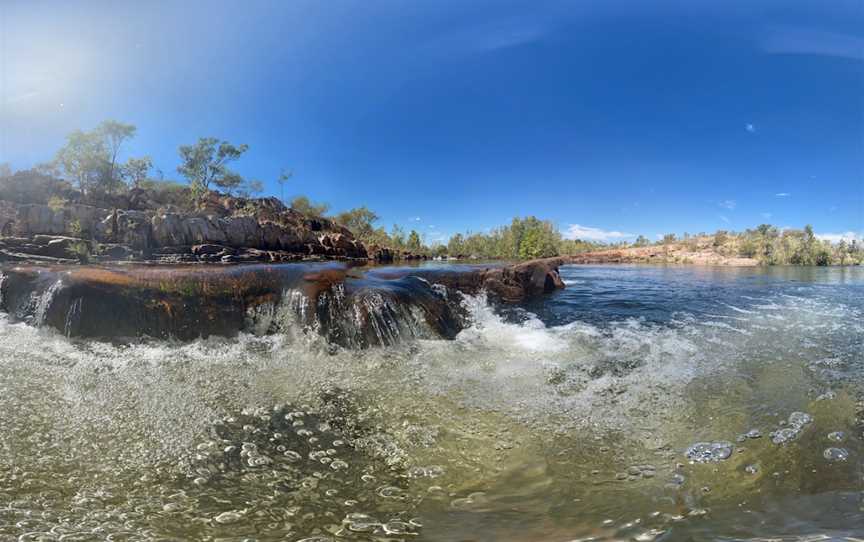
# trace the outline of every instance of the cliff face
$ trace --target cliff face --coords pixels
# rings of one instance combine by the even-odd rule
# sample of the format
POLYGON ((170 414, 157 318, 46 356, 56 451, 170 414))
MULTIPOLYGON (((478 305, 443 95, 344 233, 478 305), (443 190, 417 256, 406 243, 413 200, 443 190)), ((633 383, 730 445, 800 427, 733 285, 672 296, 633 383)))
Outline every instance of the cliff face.
POLYGON ((246 199, 213 194, 203 203, 201 211, 194 213, 184 212, 174 208, 150 208, 143 190, 133 194, 128 205, 135 208, 107 208, 71 203, 60 206, 0 201, 0 261, 44 261, 64 263, 86 259, 98 261, 137 260, 168 262, 216 262, 283 261, 313 258, 390 260, 394 255, 387 249, 364 246, 349 230, 326 218, 307 216, 287 208, 276 198, 246 199))

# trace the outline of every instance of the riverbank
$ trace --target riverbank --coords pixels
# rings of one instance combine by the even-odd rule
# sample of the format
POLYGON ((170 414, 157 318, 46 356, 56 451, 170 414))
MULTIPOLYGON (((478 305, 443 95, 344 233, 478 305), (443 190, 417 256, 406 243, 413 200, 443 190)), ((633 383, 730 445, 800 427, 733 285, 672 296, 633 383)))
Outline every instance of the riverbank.
POLYGON ((748 267, 761 265, 758 259, 753 258, 723 255, 709 247, 693 248, 680 244, 656 245, 641 247, 629 247, 587 252, 569 257, 568 262, 576 264, 582 264, 649 263, 706 265, 748 267))

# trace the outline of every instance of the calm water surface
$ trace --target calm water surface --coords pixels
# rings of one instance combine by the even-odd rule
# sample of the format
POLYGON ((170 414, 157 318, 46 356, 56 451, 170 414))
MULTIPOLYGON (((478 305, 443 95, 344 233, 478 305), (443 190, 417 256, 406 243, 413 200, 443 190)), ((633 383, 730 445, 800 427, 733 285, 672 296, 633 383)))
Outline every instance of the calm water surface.
POLYGON ((431 541, 716 540, 848 540, 864 538, 864 268, 781 268, 759 269, 629 266, 574 266, 561 269, 567 289, 519 307, 493 308, 483 296, 463 298, 472 322, 455 340, 414 340, 362 351, 339 349, 295 325, 286 311, 280 334, 180 343, 154 342, 126 345, 73 341, 45 329, 0 321, 0 540, 427 540, 431 541))

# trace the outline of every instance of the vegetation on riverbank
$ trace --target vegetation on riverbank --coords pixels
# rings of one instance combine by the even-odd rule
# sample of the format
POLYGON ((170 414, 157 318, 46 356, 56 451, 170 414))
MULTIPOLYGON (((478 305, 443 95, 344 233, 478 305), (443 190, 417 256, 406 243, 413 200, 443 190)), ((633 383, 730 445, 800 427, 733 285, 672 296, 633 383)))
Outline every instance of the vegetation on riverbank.
POLYGON ((600 250, 582 253, 577 260, 584 263, 663 263, 729 265, 864 265, 864 244, 856 240, 841 240, 835 243, 817 237, 810 225, 800 229, 780 229, 770 225, 764 224, 741 232, 719 231, 712 234, 685 235, 681 239, 669 233, 659 241, 652 243, 641 237, 635 243, 620 243, 600 250))
MULTIPOLYGON (((446 242, 427 243, 417 230, 407 231, 396 223, 389 231, 380 225, 380 217, 365 205, 328 216, 345 227, 362 243, 414 255, 480 259, 523 260, 559 256, 579 256, 587 261, 594 257, 599 261, 642 261, 680 263, 718 263, 776 265, 859 265, 864 263, 864 244, 857 240, 844 240, 834 243, 818 238, 809 224, 802 229, 782 229, 766 224, 741 232, 723 231, 678 237, 670 233, 653 243, 641 235, 632 242, 622 242, 612 245, 587 240, 563 238, 555 223, 532 216, 512 218, 511 223, 485 232, 456 233, 446 242)), ((203 210, 209 195, 219 191, 246 199, 262 191, 263 182, 245 178, 229 167, 248 151, 248 146, 208 137, 178 148, 180 164, 176 169, 184 181, 170 179, 154 167, 149 156, 131 157, 120 163, 119 158, 136 134, 136 126, 108 119, 91 131, 78 130, 68 135, 66 142, 52 160, 29 171, 13 173, 7 165, 0 164, 0 199, 17 203, 40 203, 55 209, 80 203, 107 208, 123 208, 135 193, 145 192, 149 201, 161 207, 194 214, 203 210)), ((327 217, 331 206, 300 195, 285 204, 306 217, 327 217)), ((293 173, 283 171, 277 180, 282 194, 293 173)))

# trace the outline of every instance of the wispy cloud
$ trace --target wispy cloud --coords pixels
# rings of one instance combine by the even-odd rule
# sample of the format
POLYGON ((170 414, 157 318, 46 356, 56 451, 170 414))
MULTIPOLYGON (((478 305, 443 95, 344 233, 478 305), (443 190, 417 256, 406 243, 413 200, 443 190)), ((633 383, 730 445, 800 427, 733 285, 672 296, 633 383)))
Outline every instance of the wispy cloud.
POLYGON ((771 219, 772 215, 772 213, 768 212, 762 212, 761 215, 763 219, 767 220, 771 219))
POLYGON ((860 242, 864 242, 864 237, 861 233, 850 231, 839 233, 816 233, 815 235, 818 239, 831 242, 832 243, 837 243, 844 239, 847 242, 855 241, 860 242))
POLYGON ((566 239, 579 239, 593 241, 600 241, 604 242, 628 238, 635 237, 635 234, 618 231, 604 230, 600 228, 585 226, 577 224, 571 224, 563 234, 566 239))
POLYGON ((745 124, 745 130, 751 133, 755 133, 756 132, 756 128, 754 124, 750 123, 746 123, 748 124, 745 124))
POLYGON ((9 105, 22 103, 27 101, 39 95, 39 92, 36 90, 29 90, 18 94, 14 94, 6 98, 5 103, 9 105))
POLYGON ((769 28, 761 38, 760 43, 762 51, 769 54, 797 54, 836 57, 857 60, 864 60, 864 38, 845 34, 826 32, 814 29, 790 26, 774 26, 769 28))
POLYGON ((730 210, 734 210, 737 206, 737 202, 734 200, 729 199, 731 200, 725 200, 717 204, 721 207, 730 210))
POLYGON ((775 194, 776 197, 790 197, 791 195, 791 193, 784 192, 780 192, 775 194))
POLYGON ((718 218, 724 222, 728 224, 730 222, 729 218, 723 215, 718 215, 718 218))
POLYGON ((481 25, 468 28, 445 35, 429 44, 426 49, 434 54, 443 55, 487 53, 527 44, 541 40, 552 31, 553 27, 550 23, 543 21, 533 21, 520 18, 494 21, 481 25))

